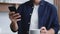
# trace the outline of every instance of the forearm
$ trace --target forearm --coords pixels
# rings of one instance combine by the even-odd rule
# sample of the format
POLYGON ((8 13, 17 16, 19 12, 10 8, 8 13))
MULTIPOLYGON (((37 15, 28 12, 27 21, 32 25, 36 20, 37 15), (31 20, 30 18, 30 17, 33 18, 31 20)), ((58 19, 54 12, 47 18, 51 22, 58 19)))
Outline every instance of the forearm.
POLYGON ((10 26, 13 31, 17 31, 18 30, 18 26, 17 23, 13 22, 10 24, 10 26))
POLYGON ((53 34, 55 34, 55 30, 52 28, 48 30, 48 33, 53 34))

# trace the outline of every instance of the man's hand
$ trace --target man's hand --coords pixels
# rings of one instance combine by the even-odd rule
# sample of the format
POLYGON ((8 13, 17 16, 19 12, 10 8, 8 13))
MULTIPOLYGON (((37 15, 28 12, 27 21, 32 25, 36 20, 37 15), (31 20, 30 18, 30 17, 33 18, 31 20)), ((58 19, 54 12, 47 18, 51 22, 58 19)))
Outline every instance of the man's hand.
POLYGON ((21 19, 21 15, 19 13, 15 13, 15 11, 10 11, 9 13, 9 17, 11 21, 11 25, 10 26, 13 31, 17 31, 18 30, 18 26, 17 21, 20 21, 21 19))
POLYGON ((48 31, 47 31, 45 27, 42 27, 40 31, 41 34, 47 34, 48 31))
POLYGON ((17 18, 21 18, 21 15, 18 14, 20 13, 10 12, 9 13, 9 17, 11 21, 12 22, 16 22, 20 20, 22 20, 17 18))
POLYGON ((47 31, 46 27, 42 27, 40 31, 40 34, 55 34, 54 29, 50 28, 52 29, 48 30, 47 31))

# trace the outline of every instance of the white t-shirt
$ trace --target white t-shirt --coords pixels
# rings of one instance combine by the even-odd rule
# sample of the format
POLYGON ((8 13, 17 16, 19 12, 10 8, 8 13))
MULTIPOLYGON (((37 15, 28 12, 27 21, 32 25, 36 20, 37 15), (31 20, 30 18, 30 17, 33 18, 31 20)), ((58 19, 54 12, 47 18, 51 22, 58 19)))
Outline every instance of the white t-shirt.
POLYGON ((28 30, 37 29, 38 29, 38 11, 39 5, 34 5, 33 13, 32 14, 30 24, 31 22, 30 27, 30 29, 28 30))

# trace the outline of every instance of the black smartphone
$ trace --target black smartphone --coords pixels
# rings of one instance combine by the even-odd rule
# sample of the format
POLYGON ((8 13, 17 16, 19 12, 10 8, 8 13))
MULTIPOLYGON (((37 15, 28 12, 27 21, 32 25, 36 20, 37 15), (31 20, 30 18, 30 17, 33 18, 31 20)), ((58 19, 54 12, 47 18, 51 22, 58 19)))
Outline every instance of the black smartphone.
POLYGON ((10 6, 8 7, 11 12, 13 11, 17 12, 16 7, 14 6, 10 6))

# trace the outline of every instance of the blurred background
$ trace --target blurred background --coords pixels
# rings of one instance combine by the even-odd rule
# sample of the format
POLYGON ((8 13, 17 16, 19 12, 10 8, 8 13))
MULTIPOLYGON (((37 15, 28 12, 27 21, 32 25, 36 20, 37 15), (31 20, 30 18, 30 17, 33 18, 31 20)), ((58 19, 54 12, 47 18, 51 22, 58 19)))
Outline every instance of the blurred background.
MULTIPOLYGON (((17 9, 20 3, 21 4, 27 2, 25 1, 30 1, 28 0, 0 0, 0 34, 18 34, 16 33, 18 32, 14 33, 10 30, 10 22, 8 14, 9 14, 8 6, 15 5, 17 9)), ((58 11, 59 25, 60 23, 60 9, 59 11, 60 7, 60 3, 59 5, 60 1, 60 0, 44 0, 46 1, 56 6, 56 7, 58 11)), ((58 32, 59 34, 60 34, 60 32, 58 32)))

